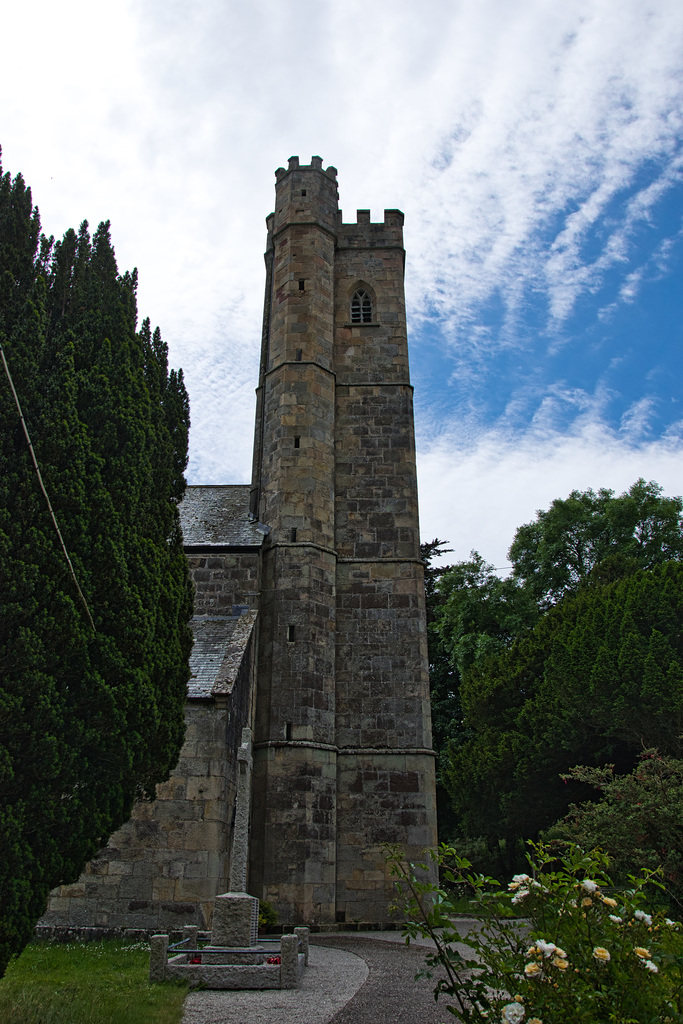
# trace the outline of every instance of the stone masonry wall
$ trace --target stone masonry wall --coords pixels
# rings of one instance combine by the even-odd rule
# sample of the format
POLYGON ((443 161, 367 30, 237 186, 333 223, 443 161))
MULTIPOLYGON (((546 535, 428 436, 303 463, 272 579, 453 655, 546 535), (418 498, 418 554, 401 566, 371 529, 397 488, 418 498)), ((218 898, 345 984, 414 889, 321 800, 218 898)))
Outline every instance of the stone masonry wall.
POLYGON ((435 845, 434 828, 436 809, 434 786, 429 782, 433 778, 434 760, 433 755, 367 749, 363 752, 340 751, 338 755, 338 786, 337 809, 339 834, 342 840, 337 846, 337 888, 338 922, 360 922, 389 923, 393 919, 389 909, 394 893, 394 880, 387 870, 385 843, 402 845, 410 859, 421 860, 424 849, 435 845))
POLYGON ((419 858, 424 848, 436 843, 436 811, 431 729, 423 568, 420 556, 412 397, 409 373, 403 282, 402 213, 388 209, 383 223, 371 224, 367 211, 358 211, 356 225, 338 224, 335 284, 335 545, 338 559, 336 636, 337 850, 336 920, 388 922, 393 885, 386 873, 384 843, 400 843, 410 858, 419 858), (359 287, 372 297, 372 323, 351 324, 350 300, 359 287))
POLYGON ((131 820, 109 838, 109 842, 75 883, 58 887, 51 895, 46 912, 38 926, 39 934, 90 927, 113 931, 137 928, 149 932, 174 930, 190 923, 204 929, 210 928, 214 896, 227 888, 231 835, 236 785, 236 763, 242 728, 249 724, 250 695, 253 666, 250 642, 229 695, 217 699, 188 701, 186 712, 186 736, 177 767, 168 781, 158 786, 156 801, 136 803, 131 820))
POLYGON ((259 550, 190 554, 188 560, 191 577, 195 585, 195 615, 225 615, 240 614, 245 607, 254 608, 258 607, 259 565, 259 550))
POLYGON ((235 793, 232 758, 226 755, 227 706, 218 709, 212 701, 194 703, 188 707, 186 739, 177 768, 169 780, 158 786, 156 801, 136 804, 130 821, 110 837, 108 844, 89 865, 76 883, 55 889, 39 925, 66 927, 96 926, 113 930, 125 928, 166 931, 191 924, 209 928, 213 896, 225 889, 228 871, 226 841, 235 793))

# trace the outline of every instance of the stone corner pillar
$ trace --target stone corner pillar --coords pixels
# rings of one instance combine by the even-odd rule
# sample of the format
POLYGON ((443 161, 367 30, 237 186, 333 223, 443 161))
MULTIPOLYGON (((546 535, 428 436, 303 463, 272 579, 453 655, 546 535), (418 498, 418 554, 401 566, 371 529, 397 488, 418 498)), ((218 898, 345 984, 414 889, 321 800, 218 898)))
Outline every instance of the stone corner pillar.
POLYGON ((150 956, 149 979, 150 984, 160 983, 165 980, 166 968, 168 957, 169 936, 165 934, 152 935, 150 942, 150 956))
POLYGON ((299 936, 295 934, 290 934, 281 936, 281 989, 294 989, 299 987, 299 963, 298 958, 299 936))

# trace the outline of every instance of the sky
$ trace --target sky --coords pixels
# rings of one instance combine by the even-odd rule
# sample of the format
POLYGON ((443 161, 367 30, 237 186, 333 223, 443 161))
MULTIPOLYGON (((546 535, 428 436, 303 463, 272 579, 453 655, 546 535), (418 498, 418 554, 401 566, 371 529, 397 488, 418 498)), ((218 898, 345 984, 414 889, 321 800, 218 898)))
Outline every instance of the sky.
POLYGON ((86 0, 25 0, 4 10, 0 50, 0 141, 4 171, 24 174, 48 235, 108 219, 120 270, 139 268, 139 313, 161 327, 174 366, 183 368, 191 402, 190 484, 249 481, 264 282, 265 217, 274 207, 274 171, 295 154, 306 164, 314 154, 338 168, 340 206, 348 222, 360 207, 382 221, 385 207, 405 212, 406 289, 423 540, 448 540, 453 561, 475 550, 502 570, 516 528, 574 489, 609 487, 621 494, 639 477, 660 482, 666 494, 683 494, 683 4, 678 0, 253 0, 113 0, 105 5, 86 0))

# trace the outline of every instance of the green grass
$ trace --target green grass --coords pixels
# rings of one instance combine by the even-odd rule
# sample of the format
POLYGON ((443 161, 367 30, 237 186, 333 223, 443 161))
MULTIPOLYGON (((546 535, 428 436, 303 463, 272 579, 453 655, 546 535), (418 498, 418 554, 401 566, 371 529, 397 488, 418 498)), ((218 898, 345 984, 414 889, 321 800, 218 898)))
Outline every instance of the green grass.
POLYGON ((149 948, 146 943, 107 940, 98 942, 61 944, 36 941, 27 947, 19 958, 10 964, 4 979, 0 980, 0 1021, 15 1024, 179 1024, 187 988, 169 983, 150 986, 148 982, 149 948))

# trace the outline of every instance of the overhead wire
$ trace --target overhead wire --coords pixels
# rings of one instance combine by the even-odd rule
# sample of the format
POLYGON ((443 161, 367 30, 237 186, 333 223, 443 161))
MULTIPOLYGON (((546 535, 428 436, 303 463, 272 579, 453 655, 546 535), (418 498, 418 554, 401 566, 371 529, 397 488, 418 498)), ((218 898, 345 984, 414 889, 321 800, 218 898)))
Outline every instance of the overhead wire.
POLYGON ((80 586, 71 560, 64 541, 44 483, 23 413, 19 398, 17 394, 3 348, 0 342, 0 354, 5 371, 13 396, 38 480, 40 488, 45 498, 50 515, 73 580, 93 631, 96 632, 94 621, 85 597, 80 586))

